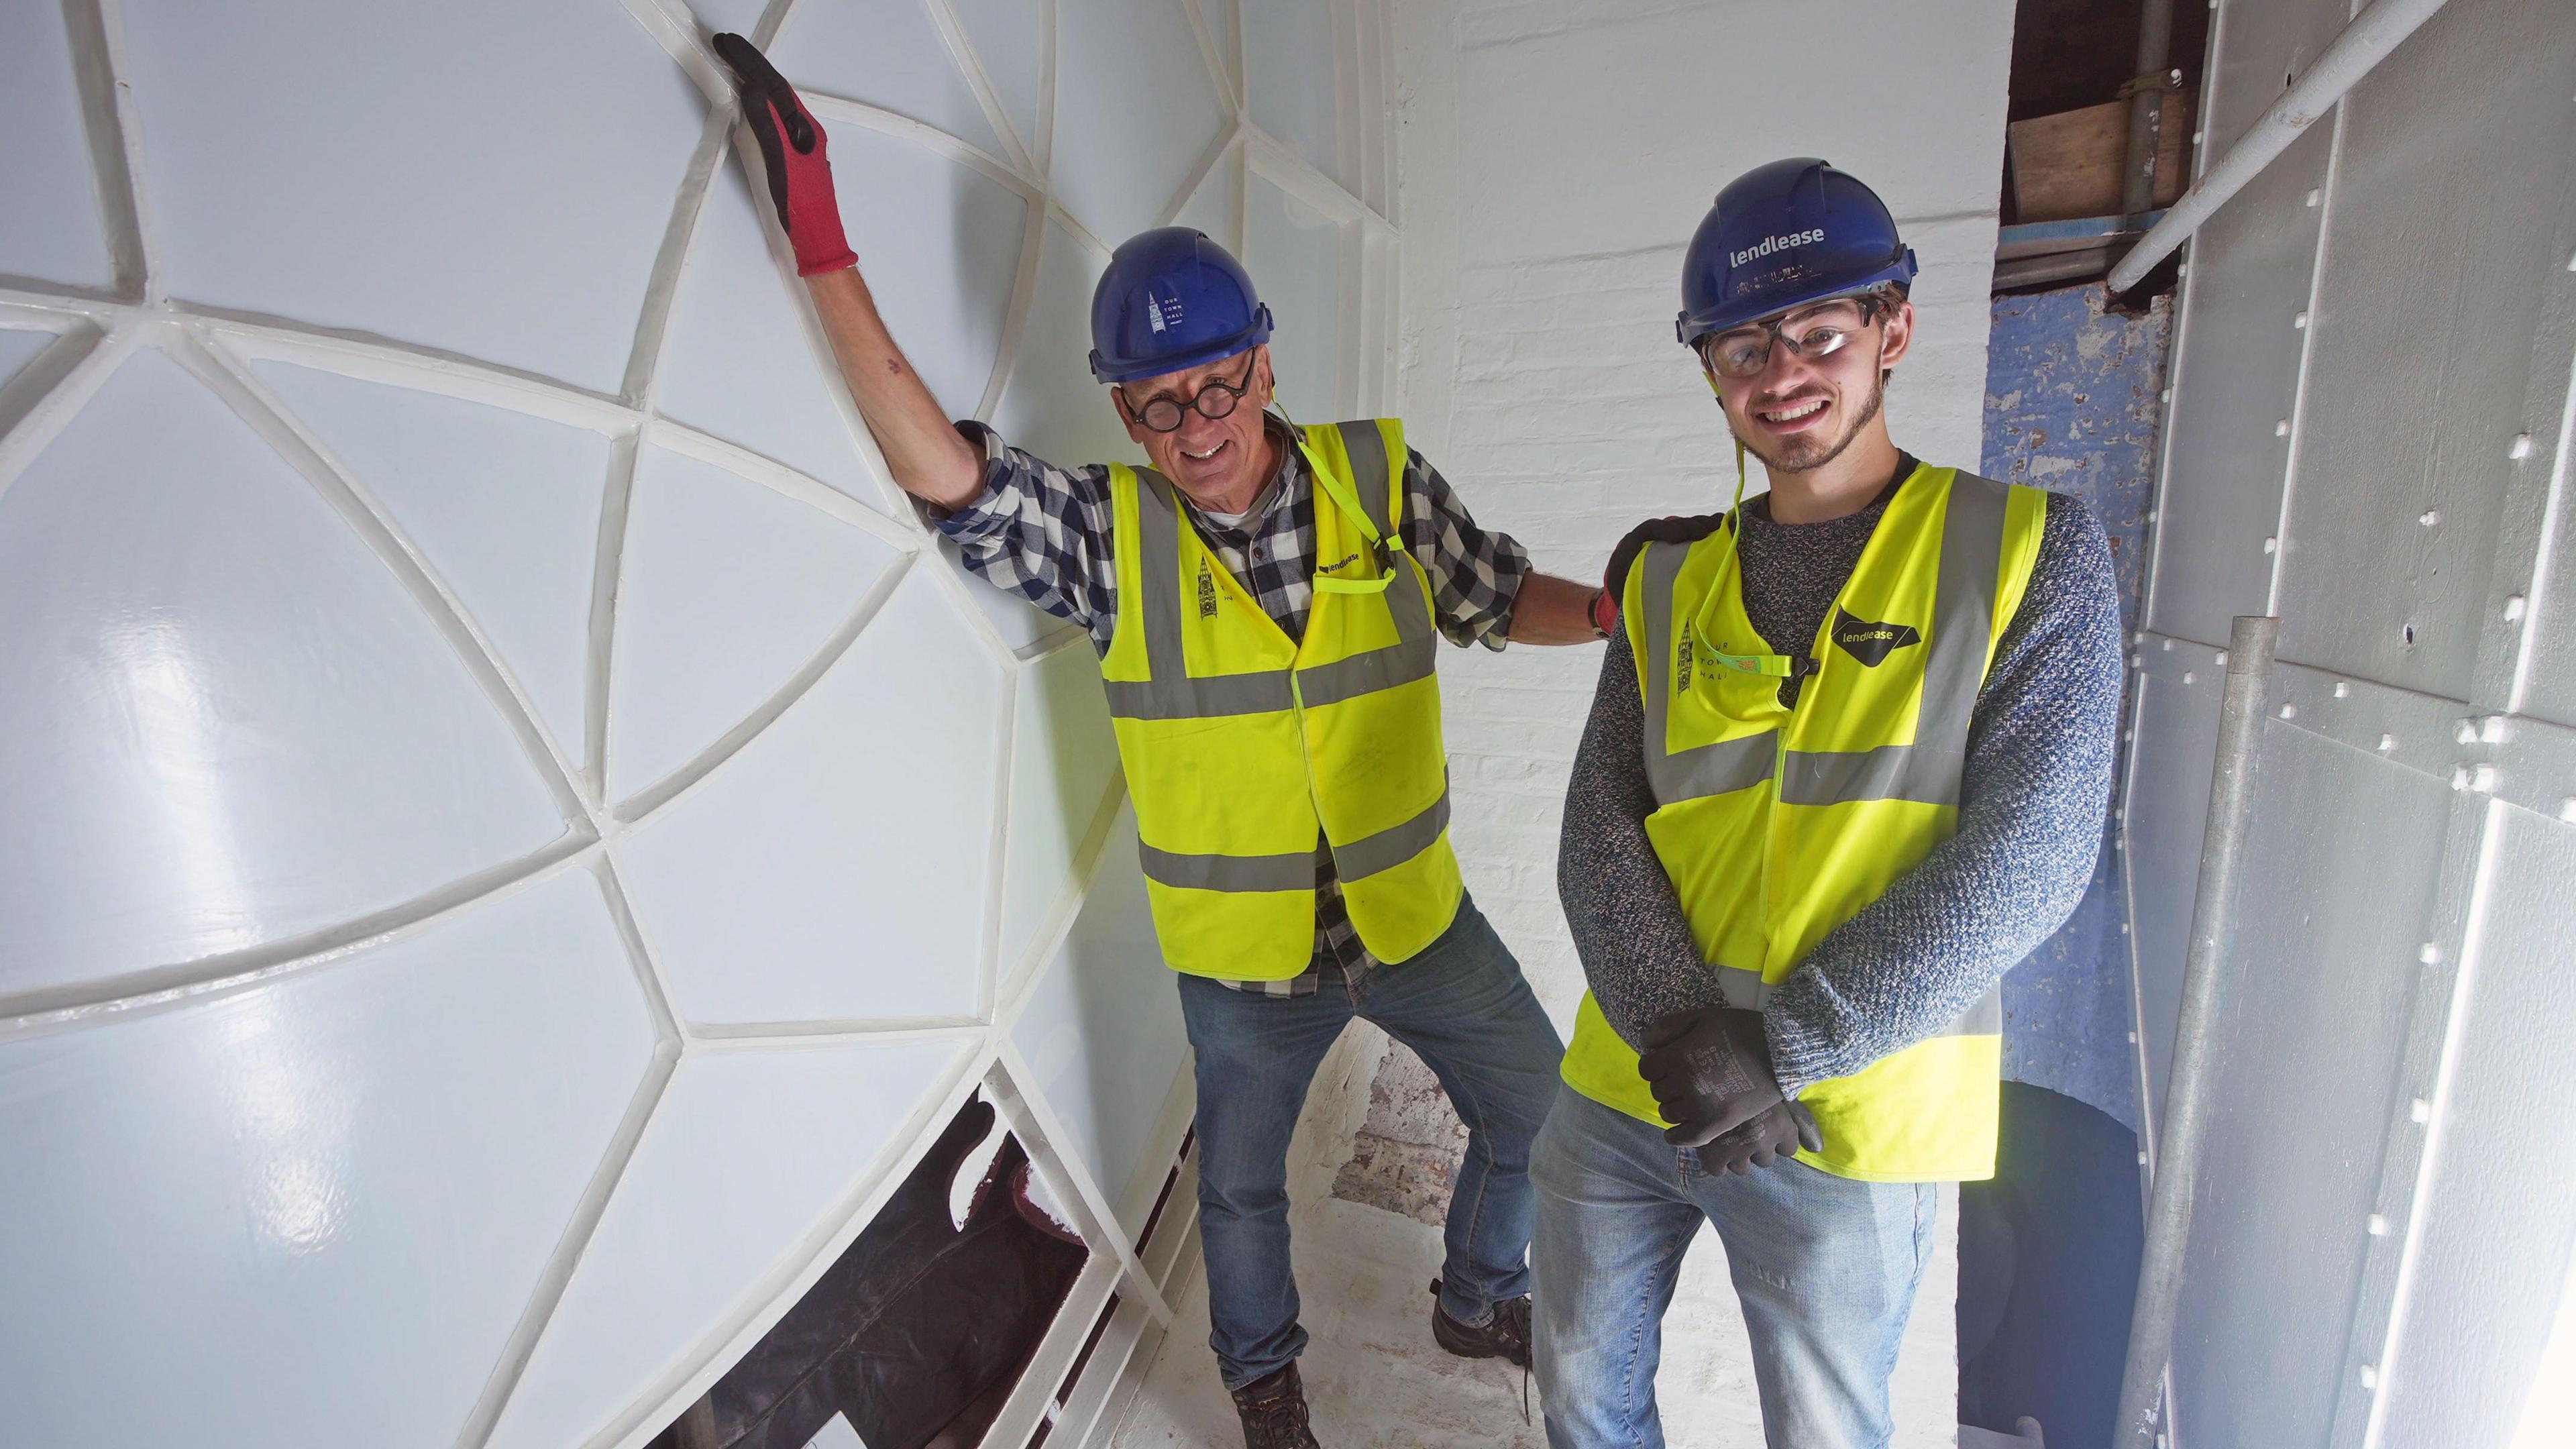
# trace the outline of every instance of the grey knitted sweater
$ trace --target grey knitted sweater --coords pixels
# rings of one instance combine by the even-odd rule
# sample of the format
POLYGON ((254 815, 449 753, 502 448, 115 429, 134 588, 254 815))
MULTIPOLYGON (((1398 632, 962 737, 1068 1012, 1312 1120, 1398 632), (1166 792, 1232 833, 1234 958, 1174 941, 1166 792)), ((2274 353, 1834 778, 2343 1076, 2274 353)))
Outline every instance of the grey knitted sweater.
MULTIPOLYGON (((2081 500, 2052 492, 2033 573, 2019 610, 2005 630, 1972 717, 1956 831, 1872 904, 1828 935, 1773 992, 1764 1013, 1775 1073, 1790 1096, 1819 1080, 1849 1074, 1945 1028, 2062 924, 2080 901, 2095 864, 2113 772, 2123 674, 2118 590, 2103 528, 2081 500)), ((1560 852, 1559 891, 1580 960, 1607 1022, 1634 1047, 1648 1024, 1670 1012, 1722 1001, 1642 824, 1655 805, 1643 771, 1640 692, 1631 651, 1613 640, 1570 779, 1560 852)), ((1866 508, 1842 518, 1796 527, 1771 521, 1767 496, 1747 501, 1740 551, 1746 610, 1765 640, 1812 641, 1898 484, 1866 508)), ((1794 703, 1800 680, 1782 683, 1783 703, 1794 703)))

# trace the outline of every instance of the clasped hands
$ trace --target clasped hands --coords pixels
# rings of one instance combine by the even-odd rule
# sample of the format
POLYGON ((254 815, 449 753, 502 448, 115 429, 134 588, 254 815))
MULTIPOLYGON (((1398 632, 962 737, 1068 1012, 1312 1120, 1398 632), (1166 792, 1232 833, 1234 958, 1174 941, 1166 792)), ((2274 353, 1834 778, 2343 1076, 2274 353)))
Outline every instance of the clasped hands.
POLYGON ((1791 1156, 1800 1147, 1820 1152, 1823 1139, 1806 1108, 1783 1097, 1771 1066, 1762 1015, 1753 1010, 1716 1006, 1670 1013, 1647 1026, 1639 1068, 1670 1128, 1664 1134, 1672 1144, 1699 1149, 1704 1170, 1744 1173, 1791 1156))

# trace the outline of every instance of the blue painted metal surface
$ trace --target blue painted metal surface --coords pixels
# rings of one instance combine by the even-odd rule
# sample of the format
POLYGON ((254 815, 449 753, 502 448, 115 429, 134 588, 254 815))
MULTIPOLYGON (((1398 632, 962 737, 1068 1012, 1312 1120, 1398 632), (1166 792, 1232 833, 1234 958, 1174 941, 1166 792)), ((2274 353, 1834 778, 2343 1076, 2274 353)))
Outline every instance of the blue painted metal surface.
MULTIPOLYGON (((2087 501, 2106 527, 2122 593, 2124 630, 2137 628, 2171 315, 2167 298, 2139 316, 2105 312, 2100 284, 1993 299, 1981 470, 1994 479, 2043 487, 2087 501)), ((2090 1104, 2135 1129, 2138 1123, 2132 1051, 2126 906, 2108 824, 2092 887, 2070 921, 2004 981, 2006 1078, 2048 1088, 2090 1104)))

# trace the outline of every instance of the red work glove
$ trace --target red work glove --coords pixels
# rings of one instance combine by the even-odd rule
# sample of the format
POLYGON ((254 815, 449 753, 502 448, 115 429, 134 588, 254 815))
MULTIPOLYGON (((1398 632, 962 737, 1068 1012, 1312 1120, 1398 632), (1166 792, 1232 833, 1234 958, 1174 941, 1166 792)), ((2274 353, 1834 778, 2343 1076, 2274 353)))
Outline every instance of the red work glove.
POLYGON ((735 74, 745 114, 763 156, 769 186, 777 212, 793 248, 801 277, 853 266, 857 260, 846 241, 827 157, 825 131, 803 107, 791 86, 754 46, 738 34, 722 33, 712 37, 717 54, 735 74))

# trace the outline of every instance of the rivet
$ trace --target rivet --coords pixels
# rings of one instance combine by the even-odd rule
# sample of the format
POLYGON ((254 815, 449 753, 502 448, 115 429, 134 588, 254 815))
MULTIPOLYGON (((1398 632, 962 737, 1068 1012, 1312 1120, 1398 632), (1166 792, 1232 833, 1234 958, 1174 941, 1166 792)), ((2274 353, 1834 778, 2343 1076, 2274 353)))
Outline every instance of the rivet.
POLYGON ((2171 652, 2174 647, 2174 642, 2170 637, 2162 641, 2162 649, 2166 652, 2171 652))
POLYGON ((2390 1225, 2385 1215, 2374 1213, 2366 1218, 2366 1231, 2370 1236, 2377 1237, 2387 1236, 2390 1225))
POLYGON ((2437 942, 2427 941, 2420 944, 2417 955, 2419 964, 2430 966, 2439 964, 2443 955, 2437 942))
POLYGON ((2509 447, 2509 458, 2519 461, 2529 458, 2533 450, 2532 440, 2528 432, 2516 435, 2509 447))
POLYGON ((2304 309, 2294 314, 2293 323, 2294 329, 2305 329, 2309 322, 2309 313, 2304 309))
POLYGON ((2410 1119, 2417 1124, 2429 1123, 2430 1113, 2430 1103, 2425 1099, 2419 1097, 2411 1100, 2410 1107, 2410 1119))
POLYGON ((2267 536, 2263 541, 2262 551, 2267 557, 2276 554, 2278 547, 2278 541, 2276 537, 2267 536))
POLYGON ((2334 687, 2333 693, 2335 698, 2341 699, 2350 697, 2351 690, 2349 681, 2338 681, 2334 687))
POLYGON ((2499 772, 2494 765, 2481 763, 2476 766, 2472 778, 2472 789, 2480 793, 2493 793, 2497 788, 2500 777, 2499 772))
POLYGON ((2276 420, 2274 431, 2275 437, 2286 437, 2290 430, 2290 424, 2288 419, 2284 418, 2276 420))
POLYGON ((2471 777, 2467 765, 2455 766, 2450 783, 2450 788, 2455 792, 2467 790, 2471 777))
POLYGON ((2123 729, 2121 738, 2125 742, 2129 742, 2134 741, 2135 735, 2134 729, 2123 729))
POLYGON ((2130 658, 2130 664, 2133 669, 2143 669, 2143 656, 2139 654, 2133 653, 2130 658))
POLYGON ((2138 1034, 2134 1031, 2127 1032, 2127 1039, 2128 1043, 2133 1045, 2137 1043, 2138 1039, 2138 1034))
POLYGON ((2425 527, 2433 527, 2439 524, 2441 516, 2438 509, 2429 509, 2419 515, 2419 524, 2425 527))
POLYGON ((2133 645, 2142 647, 2148 638, 2146 631, 2141 630, 2134 633, 2132 639, 2133 645))
POLYGON ((2525 598, 2519 594, 2509 595, 2503 607, 2503 617, 2507 623, 2519 623, 2525 616, 2527 605, 2525 598))
POLYGON ((2297 709, 2294 703, 2284 703, 2277 712, 2280 719, 2287 720, 2296 719, 2297 709))
POLYGON ((2222 667, 2227 664, 2229 657, 2229 652, 2224 649, 2213 650, 2213 659, 2214 665, 2222 667))
POLYGON ((2455 731, 2455 742, 2462 744, 2474 744, 2479 742, 2479 736, 2475 720, 2462 718, 2455 731))
POLYGON ((2142 516, 2145 523, 2151 524, 2157 521, 2159 515, 2158 510, 2150 508, 2144 511, 2142 516))
POLYGON ((2559 821, 2576 825, 2576 796, 2570 796, 2562 799, 2558 814, 2559 821))
POLYGON ((2205 130, 2195 130, 2192 134, 2192 142, 2195 147, 2199 146, 2203 143, 2205 136, 2205 130))
POLYGON ((2384 753, 2393 751, 2397 743, 2396 737, 2389 733, 2383 733, 2380 737, 2377 747, 2379 751, 2384 753))
POLYGON ((2319 206, 2322 198, 2322 193, 2320 189, 2311 189, 2306 193, 2305 202, 2306 206, 2312 208, 2319 206))
POLYGON ((2360 1378, 2361 1386, 2366 1390, 2375 1390, 2377 1382, 2377 1374, 2374 1366, 2365 1364, 2360 1367, 2360 1378))
POLYGON ((2136 1154, 2138 1166, 2146 1166, 2148 1158, 2147 1153, 2142 1150, 2136 1154))
POLYGON ((2160 390, 2160 402, 2169 403, 2173 400, 2174 391, 2171 387, 2167 387, 2160 390))
POLYGON ((2124 921, 2119 924, 2118 928, 2119 934, 2125 935, 2130 933, 2131 926, 2128 922, 2124 921))
POLYGON ((2191 671, 2185 670, 2181 677, 2181 682, 2187 686, 2195 682, 2195 674, 2191 671))
POLYGON ((2508 718, 2501 714, 2488 716, 2479 726, 2480 741, 2490 744, 2502 744, 2508 741, 2510 728, 2508 718))

